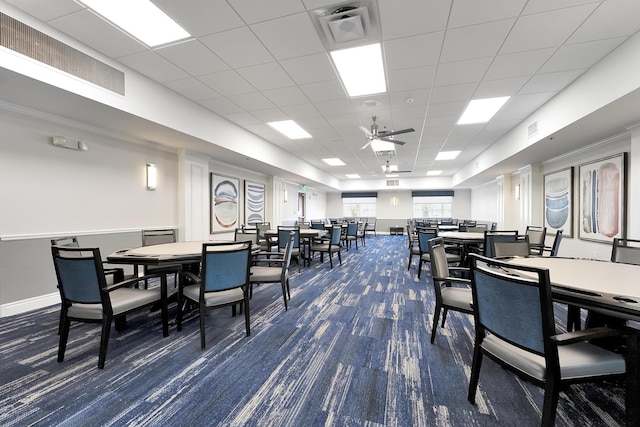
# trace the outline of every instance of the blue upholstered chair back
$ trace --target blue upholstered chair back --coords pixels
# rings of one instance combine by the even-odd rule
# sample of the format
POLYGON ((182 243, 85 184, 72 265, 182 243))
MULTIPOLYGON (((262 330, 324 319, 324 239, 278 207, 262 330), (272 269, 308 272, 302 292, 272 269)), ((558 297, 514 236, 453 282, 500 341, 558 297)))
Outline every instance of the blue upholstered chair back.
POLYGON ((323 222, 316 222, 312 221, 311 224, 311 228, 314 229, 318 229, 323 230, 325 225, 324 224, 323 222))
POLYGON ((347 230, 346 232, 347 236, 356 236, 357 234, 358 224, 356 223, 348 223, 347 226, 347 230))
POLYGON ((289 240, 289 236, 291 232, 294 232, 294 239, 293 248, 295 249, 300 247, 300 231, 299 227, 278 227, 278 249, 284 249, 286 245, 289 240))
POLYGON ((525 267, 516 267, 515 265, 492 260, 472 255, 471 275, 476 327, 491 332, 500 338, 529 351, 544 355, 545 349, 545 338, 555 333, 553 318, 553 310, 548 270, 525 267))
POLYGON ((249 281, 249 274, 251 250, 251 242, 239 242, 237 243, 225 243, 203 244, 203 260, 202 271, 204 280, 203 287, 203 292, 212 292, 225 290, 247 285, 249 281))
POLYGON ((437 237, 437 229, 433 228, 423 228, 418 231, 418 242, 421 253, 425 253, 429 252, 429 248, 428 241, 436 237, 437 237))
POLYGON ((330 241, 330 245, 333 246, 339 246, 341 241, 341 226, 333 226, 331 229, 330 241))
POLYGON ((59 287, 64 298, 70 302, 83 303, 101 303, 101 286, 106 286, 105 282, 99 279, 101 272, 97 271, 101 268, 101 260, 99 249, 73 248, 64 248, 52 247, 52 253, 59 287), (92 256, 86 256, 89 252, 92 256))

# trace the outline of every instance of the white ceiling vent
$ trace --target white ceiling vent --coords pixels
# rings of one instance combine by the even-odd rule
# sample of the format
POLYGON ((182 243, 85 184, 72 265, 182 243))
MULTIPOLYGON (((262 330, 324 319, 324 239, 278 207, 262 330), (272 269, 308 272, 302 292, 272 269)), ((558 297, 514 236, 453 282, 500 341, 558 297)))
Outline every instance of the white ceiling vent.
POLYGON ((528 138, 530 138, 538 133, 538 123, 537 121, 528 126, 528 138))
POLYGON ((344 2, 316 10, 311 11, 312 20, 326 48, 332 50, 380 42, 380 32, 379 15, 376 0, 360 0, 356 3, 352 2, 344 2))
POLYGON ((389 187, 394 187, 399 186, 399 179, 388 179, 386 182, 386 186, 389 187))

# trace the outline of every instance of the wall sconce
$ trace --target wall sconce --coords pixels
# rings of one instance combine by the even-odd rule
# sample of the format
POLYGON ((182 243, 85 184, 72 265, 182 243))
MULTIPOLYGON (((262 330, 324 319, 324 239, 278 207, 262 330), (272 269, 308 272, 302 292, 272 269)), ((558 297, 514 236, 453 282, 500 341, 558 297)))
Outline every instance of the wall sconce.
POLYGON ((156 165, 151 163, 147 163, 146 167, 147 189, 148 190, 155 190, 157 186, 157 174, 156 165))
POLYGON ((520 200, 521 194, 520 184, 516 184, 515 187, 515 198, 516 200, 520 200))
POLYGON ((284 202, 288 202, 288 192, 285 188, 285 190, 283 190, 283 200, 284 202))
POLYGON ((396 205, 397 207, 398 202, 398 198, 395 196, 394 195, 391 199, 391 205, 395 207, 396 205))

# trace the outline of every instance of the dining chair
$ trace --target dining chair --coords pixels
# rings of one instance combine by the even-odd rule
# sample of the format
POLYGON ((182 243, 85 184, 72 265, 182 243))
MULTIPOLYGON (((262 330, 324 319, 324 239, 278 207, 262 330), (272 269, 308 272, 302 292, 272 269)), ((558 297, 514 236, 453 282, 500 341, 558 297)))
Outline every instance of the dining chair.
MULTIPOLYGON (((593 345, 589 340, 596 338, 622 335, 623 331, 605 328, 560 334, 556 333, 552 293, 548 269, 523 266, 474 254, 471 257, 471 285, 475 315, 475 336, 472 365, 467 399, 474 404, 484 355, 485 356, 527 381, 544 388, 541 426, 553 426, 560 391, 570 384, 624 378, 628 364, 638 361, 625 360, 624 356, 593 345)), ((628 387, 637 380, 628 378, 628 387)))
POLYGON ((343 239, 347 252, 351 246, 354 241, 356 249, 358 249, 357 234, 358 224, 354 222, 351 222, 347 224, 345 235, 343 235, 343 239))
POLYGON ((261 251, 271 251, 273 247, 277 247, 277 236, 268 236, 266 233, 270 231, 271 227, 270 222, 264 222, 262 223, 257 223, 256 228, 258 236, 258 243, 261 251))
POLYGON ((543 256, 547 251, 549 254, 549 256, 554 257, 558 256, 559 249, 563 236, 563 229, 558 229, 560 230, 557 230, 552 244, 550 247, 546 246, 544 247, 543 252, 543 256))
POLYGON ((408 266, 407 270, 409 270, 412 264, 412 260, 414 256, 418 256, 418 270, 417 275, 419 279, 421 272, 423 262, 429 262, 429 252, 428 245, 425 243, 430 239, 438 236, 438 229, 434 228, 420 227, 416 233, 415 242, 409 236, 409 251, 408 266), (423 242, 420 241, 420 233, 423 233, 423 242), (425 256, 423 261, 423 255, 425 256))
POLYGON ((471 306, 472 297, 470 287, 469 289, 470 280, 463 276, 469 272, 468 268, 462 267, 450 267, 443 239, 440 237, 429 239, 428 244, 430 256, 431 274, 435 292, 435 307, 430 342, 434 343, 441 312, 442 312, 442 322, 441 327, 444 328, 446 317, 449 310, 457 311, 468 314, 473 314, 473 310, 471 306))
POLYGON ((376 231, 377 218, 369 218, 365 228, 365 232, 368 233, 373 232, 374 236, 377 236, 376 231))
POLYGON ((544 250, 546 235, 546 227, 542 226, 536 226, 528 225, 525 231, 525 235, 528 236, 530 245, 531 253, 538 255, 542 255, 544 250))
POLYGON ((290 233, 293 232, 294 234, 294 243, 292 249, 292 257, 295 257, 298 265, 298 269, 300 272, 303 257, 304 253, 302 246, 302 242, 300 238, 300 228, 297 226, 278 226, 277 230, 278 232, 278 252, 283 253, 285 252, 285 248, 289 240, 290 233))
POLYGON ((288 299, 290 299, 289 270, 294 240, 294 233, 291 231, 289 240, 286 245, 284 254, 274 252, 268 253, 266 258, 256 261, 250 268, 250 286, 249 297, 252 297, 254 284, 273 283, 280 283, 282 288, 282 292, 285 308, 288 311, 288 299))
MULTIPOLYGON (((101 330, 98 363, 98 368, 103 370, 105 363, 112 324, 115 320, 116 331, 122 331, 126 325, 126 315, 137 310, 154 305, 161 300, 161 292, 157 290, 134 289, 129 286, 146 279, 160 277, 156 274, 143 277, 136 277, 109 285, 106 281, 100 250, 95 248, 65 247, 53 246, 51 248, 61 302, 61 325, 57 361, 63 363, 69 334, 71 321, 101 324, 101 330)), ((166 311, 163 315, 163 324, 166 320, 166 311)))
POLYGON ((250 312, 249 303, 250 281, 251 251, 251 242, 246 242, 203 243, 202 252, 202 268, 199 276, 189 271, 180 271, 181 278, 178 295, 178 310, 176 322, 178 331, 182 330, 182 320, 188 302, 194 303, 199 307, 200 338, 202 351, 206 348, 205 329, 205 322, 206 310, 232 306, 232 316, 236 316, 236 305, 240 304, 240 310, 244 311, 246 336, 250 336, 250 312))
POLYGON ((332 270, 333 266, 332 257, 334 253, 337 254, 340 265, 342 265, 341 256, 341 245, 342 227, 339 225, 333 225, 330 230, 330 238, 327 240, 312 242, 310 248, 310 254, 312 257, 315 252, 319 252, 321 262, 323 262, 323 254, 327 252, 330 262, 330 267, 332 270))
POLYGON ((366 232, 367 222, 366 220, 364 221, 360 221, 356 224, 358 224, 356 237, 361 240, 362 246, 366 246, 366 232))
POLYGON ((612 244, 611 261, 621 263, 640 265, 640 240, 621 238, 613 238, 612 244))
MULTIPOLYGON (((177 231, 174 229, 149 229, 147 230, 142 230, 142 246, 149 246, 177 242, 177 231)), ((143 275, 160 272, 164 272, 168 277, 173 275, 174 285, 177 285, 177 279, 179 270, 183 267, 182 264, 170 264, 162 266, 143 265, 143 275)), ((134 274, 138 275, 138 266, 134 266, 134 274)), ((145 282, 145 288, 148 288, 148 282, 145 282)))
MULTIPOLYGON (((74 248, 79 248, 80 246, 77 236, 66 236, 57 238, 51 239, 51 246, 74 248)), ((125 280, 124 269, 122 268, 113 267, 105 268, 104 261, 103 262, 103 270, 106 277, 109 278, 111 283, 118 283, 125 280)), ((59 324, 58 333, 62 332, 63 322, 63 310, 61 313, 59 324)), ((82 252, 73 252, 66 255, 70 256, 74 255, 82 256, 82 252)))
POLYGON ((482 255, 489 257, 493 257, 493 241, 510 241, 514 242, 518 240, 518 230, 496 230, 492 231, 488 230, 484 230, 484 236, 482 250, 482 255))
POLYGON ((243 242, 247 241, 252 243, 252 247, 259 247, 258 240, 258 235, 257 230, 253 229, 240 229, 236 228, 234 231, 234 242, 243 242))
POLYGON ((502 241, 493 239, 491 240, 492 248, 492 253, 494 258, 521 257, 527 257, 531 255, 530 246, 528 239, 526 235, 515 241, 502 241))

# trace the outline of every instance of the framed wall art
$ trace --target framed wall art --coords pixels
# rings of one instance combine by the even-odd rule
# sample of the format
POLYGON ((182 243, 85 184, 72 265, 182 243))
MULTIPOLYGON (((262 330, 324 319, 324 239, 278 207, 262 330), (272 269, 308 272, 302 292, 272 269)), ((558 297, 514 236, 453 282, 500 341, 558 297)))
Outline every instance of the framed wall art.
POLYGON ((572 167, 566 169, 544 175, 544 223, 548 230, 553 231, 563 229, 563 236, 567 237, 571 237, 573 233, 573 176, 574 168, 572 167))
POLYGON ((245 180, 245 222, 247 225, 251 224, 262 223, 264 222, 265 200, 265 188, 264 184, 256 183, 245 180))
POLYGON ((580 239, 608 242, 617 237, 624 237, 625 233, 626 217, 626 152, 621 154, 580 165, 579 170, 579 214, 578 235, 580 239))
POLYGON ((210 187, 211 193, 210 197, 211 215, 211 233, 234 230, 238 226, 239 220, 239 180, 215 175, 212 173, 210 176, 210 187))

